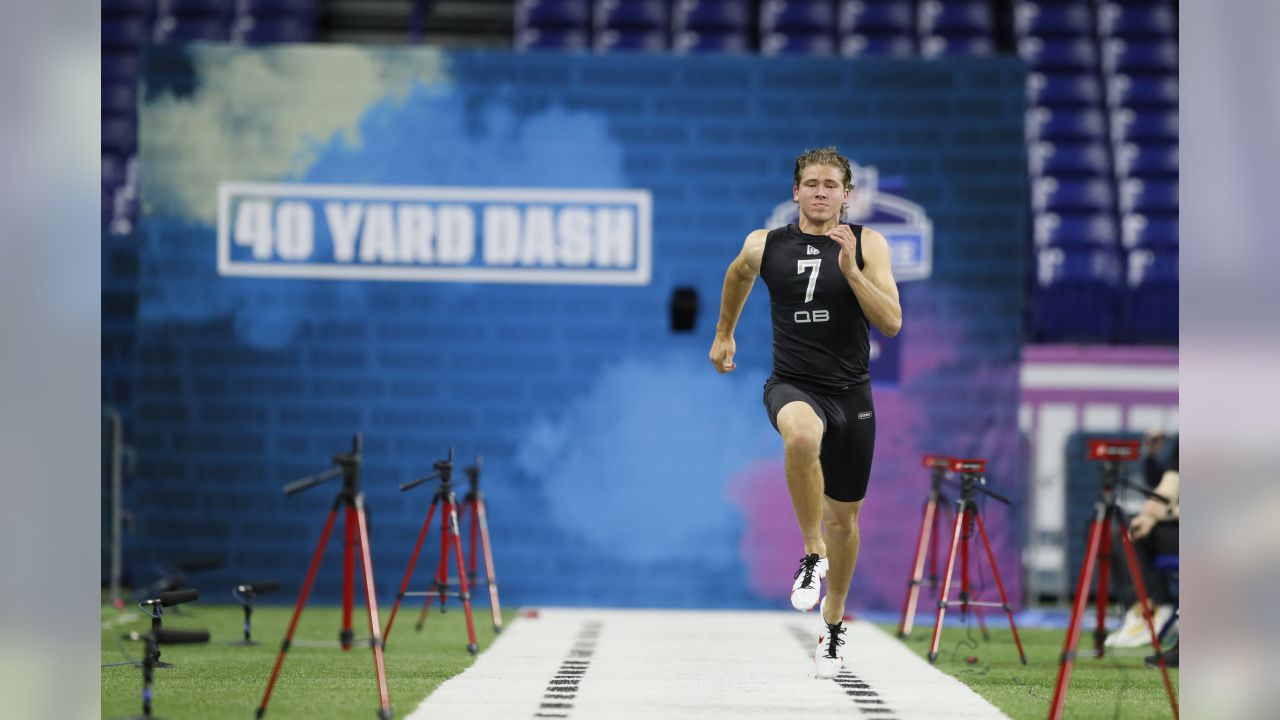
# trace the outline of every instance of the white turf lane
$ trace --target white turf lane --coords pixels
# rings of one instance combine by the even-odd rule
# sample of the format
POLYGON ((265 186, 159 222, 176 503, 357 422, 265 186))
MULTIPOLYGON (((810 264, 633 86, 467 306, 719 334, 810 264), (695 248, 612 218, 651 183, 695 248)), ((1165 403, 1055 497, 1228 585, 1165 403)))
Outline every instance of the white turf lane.
POLYGON ((935 669, 891 636, 865 621, 846 622, 845 669, 835 681, 814 678, 812 654, 820 627, 818 613, 586 609, 552 608, 515 620, 468 670, 444 683, 408 717, 412 720, 451 717, 486 720, 545 717, 612 720, 664 718, 783 718, 840 716, 913 720, 919 718, 1002 718, 1007 717, 959 681, 935 669))

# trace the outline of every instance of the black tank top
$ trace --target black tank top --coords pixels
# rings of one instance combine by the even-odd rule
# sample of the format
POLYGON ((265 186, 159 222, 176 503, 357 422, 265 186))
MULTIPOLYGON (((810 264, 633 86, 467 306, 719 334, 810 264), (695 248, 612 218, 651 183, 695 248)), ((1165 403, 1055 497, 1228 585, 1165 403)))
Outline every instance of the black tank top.
MULTIPOLYGON (((869 383, 869 323, 839 266, 840 245, 825 236, 802 233, 797 225, 791 224, 768 232, 762 256, 760 274, 769 290, 773 333, 773 378, 828 392, 845 392, 869 383)), ((850 225, 856 240, 855 262, 860 269, 865 266, 861 246, 861 225, 850 225)))

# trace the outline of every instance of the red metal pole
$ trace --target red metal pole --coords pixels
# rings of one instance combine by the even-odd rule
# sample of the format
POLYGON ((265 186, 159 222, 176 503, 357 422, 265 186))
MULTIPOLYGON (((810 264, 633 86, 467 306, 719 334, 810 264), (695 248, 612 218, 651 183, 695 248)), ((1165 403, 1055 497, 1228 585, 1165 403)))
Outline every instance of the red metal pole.
POLYGON ((1128 530, 1122 523, 1120 529, 1120 535, 1134 586, 1138 595, 1144 618, 1152 638, 1152 645, 1162 674, 1163 682, 1170 700, 1174 720, 1178 720, 1179 714, 1178 706, 1169 676, 1167 667, 1159 641, 1158 634, 1154 626, 1151 604, 1149 598, 1128 530))
POLYGON ((932 638, 929 660, 933 664, 936 660, 946 607, 948 601, 951 579, 954 569, 957 547, 960 541, 961 527, 968 510, 963 508, 955 517, 953 532, 943 585, 938 602, 938 612, 932 638))
POLYGON ((926 552, 936 511, 936 500, 931 495, 925 506, 921 525, 917 540, 911 574, 908 585, 908 589, 904 604, 898 632, 898 637, 905 637, 911 632, 922 578, 926 552))
POLYGON ((263 716, 282 667, 285 657, 291 645, 291 641, 301 614, 304 608, 337 515, 336 504, 328 516, 313 556, 290 622, 280 649, 261 702, 256 714, 259 719, 263 716))
POLYGON ((1070 620, 1060 661, 1060 668, 1050 709, 1049 720, 1057 720, 1061 717, 1075 657, 1078 640, 1078 635, 1092 577, 1100 541, 1100 535, 1103 528, 1102 517, 1096 516, 1091 522, 1089 539, 1080 574, 1070 620))
POLYGON ((369 544, 367 524, 363 506, 363 498, 358 496, 355 501, 356 507, 351 508, 350 513, 357 519, 365 595, 368 612, 374 663, 380 699, 380 709, 384 717, 389 718, 391 713, 388 684, 386 676, 383 644, 379 630, 380 626, 369 544))
POLYGON ((436 507, 434 499, 430 506, 416 543, 394 604, 385 630, 383 634, 384 642, 388 639, 402 600, 407 589, 429 529, 430 523, 436 507))
POLYGON ((480 529, 484 557, 495 632, 501 632, 502 624, 496 576, 496 571, 494 566, 490 536, 487 523, 487 513, 485 505, 482 499, 478 499, 476 504, 477 518, 480 529))
POLYGON ((975 512, 974 516, 992 571, 1001 600, 1008 618, 1021 661, 1024 666, 1028 663, 1013 617, 1008 599, 985 528, 985 524, 980 514, 975 512))

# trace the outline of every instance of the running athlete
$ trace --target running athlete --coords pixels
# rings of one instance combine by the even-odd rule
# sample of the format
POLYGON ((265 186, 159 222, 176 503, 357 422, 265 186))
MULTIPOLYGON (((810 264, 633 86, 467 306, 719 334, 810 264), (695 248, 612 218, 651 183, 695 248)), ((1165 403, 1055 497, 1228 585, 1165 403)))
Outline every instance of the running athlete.
POLYGON ((716 334, 709 357, 719 374, 734 371, 735 342, 733 336, 741 310, 758 275, 769 290, 773 337, 773 372, 764 385, 764 405, 783 441, 786 481, 803 539, 805 553, 794 576, 791 603, 805 613, 819 603, 821 581, 826 578, 827 592, 820 609, 825 628, 815 650, 816 675, 833 678, 842 668, 842 618, 859 548, 858 516, 866 493, 873 453, 876 425, 869 378, 869 324, 887 336, 895 336, 903 323, 898 291, 892 276, 890 252, 884 236, 871 228, 840 223, 852 188, 850 161, 832 147, 807 151, 795 160, 793 200, 799 207, 799 224, 751 232, 726 273, 716 334))

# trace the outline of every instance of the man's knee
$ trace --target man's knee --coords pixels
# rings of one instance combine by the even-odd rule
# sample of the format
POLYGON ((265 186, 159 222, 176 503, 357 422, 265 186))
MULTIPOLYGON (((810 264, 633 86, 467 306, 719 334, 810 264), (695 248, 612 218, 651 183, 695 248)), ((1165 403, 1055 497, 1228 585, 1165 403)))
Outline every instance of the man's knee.
POLYGON ((810 429, 800 429, 788 434, 784 435, 784 448, 787 455, 795 458, 809 460, 816 460, 820 455, 821 436, 820 432, 815 432, 810 429))
POLYGON ((823 430, 821 421, 807 404, 800 402, 792 402, 783 407, 778 416, 778 427, 784 443, 785 452, 793 458, 808 459, 816 459, 819 455, 823 430))
POLYGON ((826 533, 833 539, 851 539, 858 531, 858 518, 860 509, 862 505, 862 501, 850 503, 836 502, 827 497, 827 508, 824 516, 826 533))
POLYGON ((828 536, 834 539, 846 540, 851 539, 858 529, 856 516, 850 517, 834 518, 827 520, 825 528, 828 536))

